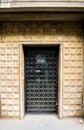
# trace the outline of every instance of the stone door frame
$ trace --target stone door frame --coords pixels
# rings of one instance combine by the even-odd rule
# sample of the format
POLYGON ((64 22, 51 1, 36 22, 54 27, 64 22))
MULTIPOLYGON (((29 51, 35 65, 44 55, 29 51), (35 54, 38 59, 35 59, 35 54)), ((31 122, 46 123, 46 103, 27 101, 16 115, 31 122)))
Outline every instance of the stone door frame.
POLYGON ((32 46, 40 46, 38 47, 43 46, 43 47, 48 46, 48 47, 51 46, 51 47, 54 46, 59 45, 59 59, 58 63, 59 65, 58 69, 59 67, 58 72, 58 117, 61 119, 63 116, 63 108, 62 110, 63 104, 63 80, 62 82, 63 72, 62 74, 63 69, 62 68, 63 64, 62 59, 63 61, 62 49, 63 51, 62 43, 52 42, 20 42, 20 71, 19 69, 20 73, 20 96, 19 94, 20 98, 20 118, 23 119, 25 115, 25 104, 24 89, 24 53, 23 46, 28 46, 26 47, 30 46, 34 47, 32 46))

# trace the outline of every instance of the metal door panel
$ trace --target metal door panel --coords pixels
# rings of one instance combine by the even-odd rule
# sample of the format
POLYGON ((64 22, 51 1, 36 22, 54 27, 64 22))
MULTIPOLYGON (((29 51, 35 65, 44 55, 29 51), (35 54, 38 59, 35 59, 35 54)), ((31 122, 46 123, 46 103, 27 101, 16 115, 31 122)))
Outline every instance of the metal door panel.
POLYGON ((34 48, 36 47, 30 48, 26 47, 24 48, 25 60, 25 107, 26 113, 31 112, 39 112, 39 113, 43 112, 50 113, 57 112, 57 108, 58 108, 57 104, 58 100, 58 49, 56 52, 56 48, 44 48, 40 47, 34 48))

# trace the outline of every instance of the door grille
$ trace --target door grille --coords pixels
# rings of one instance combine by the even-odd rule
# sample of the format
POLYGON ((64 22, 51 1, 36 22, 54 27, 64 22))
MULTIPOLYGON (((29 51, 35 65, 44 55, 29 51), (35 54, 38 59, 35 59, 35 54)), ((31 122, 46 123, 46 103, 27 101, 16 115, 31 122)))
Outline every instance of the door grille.
POLYGON ((57 112, 58 92, 58 48, 53 49, 53 48, 34 48, 29 48, 25 47, 24 49, 25 57, 25 109, 26 113, 31 112, 39 112, 37 113, 46 112, 46 113, 51 112, 49 113, 57 112))

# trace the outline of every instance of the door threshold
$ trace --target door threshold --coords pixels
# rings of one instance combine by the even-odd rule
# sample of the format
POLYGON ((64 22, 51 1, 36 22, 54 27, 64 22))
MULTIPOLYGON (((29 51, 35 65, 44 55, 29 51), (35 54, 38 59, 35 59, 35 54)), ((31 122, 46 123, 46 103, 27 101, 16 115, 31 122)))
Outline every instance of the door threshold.
POLYGON ((58 114, 44 114, 46 113, 42 114, 36 114, 28 113, 30 114, 25 114, 25 117, 34 116, 45 116, 45 117, 49 116, 53 116, 58 117, 58 114))

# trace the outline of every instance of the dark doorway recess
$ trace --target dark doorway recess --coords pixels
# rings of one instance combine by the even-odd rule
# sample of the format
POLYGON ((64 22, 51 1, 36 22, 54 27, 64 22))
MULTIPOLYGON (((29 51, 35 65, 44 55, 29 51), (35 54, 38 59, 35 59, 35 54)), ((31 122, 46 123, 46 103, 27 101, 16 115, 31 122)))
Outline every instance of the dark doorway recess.
POLYGON ((58 111, 58 62, 59 46, 53 47, 30 47, 24 46, 24 55, 25 63, 24 67, 25 75, 25 113, 57 113, 58 111))

